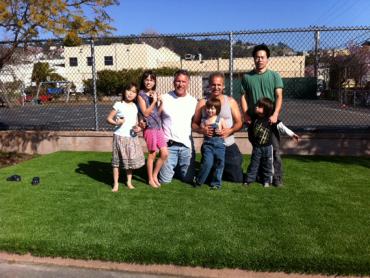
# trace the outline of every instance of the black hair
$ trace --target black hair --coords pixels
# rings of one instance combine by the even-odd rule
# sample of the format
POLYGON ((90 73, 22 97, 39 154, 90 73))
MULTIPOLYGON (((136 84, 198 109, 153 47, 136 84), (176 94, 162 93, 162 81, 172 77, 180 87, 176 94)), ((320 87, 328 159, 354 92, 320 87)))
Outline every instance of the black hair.
POLYGON ((137 92, 138 87, 136 83, 135 82, 131 82, 127 84, 123 87, 122 100, 125 100, 125 94, 126 90, 130 90, 134 87, 135 87, 137 92))
POLYGON ((256 102, 256 107, 259 107, 263 108, 264 113, 264 117, 270 117, 273 113, 273 111, 274 105, 272 100, 266 97, 262 97, 264 98, 259 99, 257 103, 256 102))
POLYGON ((253 49, 252 55, 254 56, 252 57, 255 57, 257 52, 260 51, 265 51, 268 59, 270 56, 270 51, 267 45, 265 44, 259 44, 261 45, 256 45, 253 49))
POLYGON ((156 76, 155 72, 151 70, 146 70, 148 71, 145 71, 142 75, 140 83, 140 90, 145 90, 146 87, 145 86, 144 82, 147 77, 152 77, 150 78, 154 79, 155 83, 153 89, 154 90, 156 89, 156 85, 157 81, 156 80, 156 76))

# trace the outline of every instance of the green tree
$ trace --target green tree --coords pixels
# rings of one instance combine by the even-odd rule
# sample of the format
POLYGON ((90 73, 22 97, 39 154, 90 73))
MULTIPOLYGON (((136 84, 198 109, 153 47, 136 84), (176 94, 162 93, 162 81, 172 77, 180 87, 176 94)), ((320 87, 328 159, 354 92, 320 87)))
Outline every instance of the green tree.
POLYGON ((49 81, 64 81, 65 79, 57 73, 55 73, 54 69, 49 67, 51 66, 47 63, 46 63, 39 62, 34 64, 34 66, 31 79, 32 79, 32 81, 36 82, 37 86, 38 86, 40 82, 47 81, 50 77, 49 81))
POLYGON ((348 53, 342 53, 337 55, 333 55, 329 61, 330 73, 330 88, 340 88, 346 82, 351 79, 355 81, 355 87, 364 86, 363 79, 366 75, 368 71, 368 66, 367 62, 370 58, 370 53, 366 47, 367 46, 363 46, 357 45, 352 42, 347 44, 348 53))
POLYGON ((111 19, 107 13, 106 8, 111 5, 118 4, 118 0, 60 0, 56 1, 44 0, 9 0, 5 1, 0 1, 0 29, 3 33, 10 43, 8 47, 4 48, 0 52, 0 70, 5 64, 10 61, 17 48, 27 46, 27 42, 38 37, 41 32, 49 32, 58 37, 63 37, 67 35, 69 42, 74 38, 81 36, 96 36, 100 34, 109 32, 114 29, 110 25, 111 19))

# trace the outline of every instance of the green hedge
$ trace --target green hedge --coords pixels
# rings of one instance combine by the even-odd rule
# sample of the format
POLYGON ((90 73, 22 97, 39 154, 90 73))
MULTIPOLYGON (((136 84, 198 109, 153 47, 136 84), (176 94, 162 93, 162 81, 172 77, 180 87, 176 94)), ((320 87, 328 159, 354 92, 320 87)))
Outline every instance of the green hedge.
MULTIPOLYGON (((145 69, 139 68, 141 69, 121 70, 120 71, 106 70, 98 71, 97 74, 96 87, 97 85, 97 96, 115 96, 120 94, 125 86, 130 82, 134 82, 139 85, 141 77, 145 69)), ((178 69, 179 68, 172 68, 165 67, 154 70, 157 76, 173 76, 178 69)), ((89 94, 93 94, 92 78, 84 81, 85 93, 89 94)))

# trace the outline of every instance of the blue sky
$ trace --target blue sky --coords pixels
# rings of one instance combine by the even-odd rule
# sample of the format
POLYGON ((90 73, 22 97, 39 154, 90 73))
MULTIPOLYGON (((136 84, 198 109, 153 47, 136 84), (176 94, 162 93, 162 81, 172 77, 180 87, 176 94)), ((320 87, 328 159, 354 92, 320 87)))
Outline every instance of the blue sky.
POLYGON ((370 0, 312 0, 308 1, 294 0, 267 0, 263 1, 237 0, 184 0, 180 1, 172 0, 121 0, 120 5, 111 8, 107 11, 114 19, 113 25, 117 28, 115 35, 137 35, 149 31, 164 34, 191 33, 218 32, 286 28, 305 27, 316 25, 332 27, 341 26, 370 26, 370 0))

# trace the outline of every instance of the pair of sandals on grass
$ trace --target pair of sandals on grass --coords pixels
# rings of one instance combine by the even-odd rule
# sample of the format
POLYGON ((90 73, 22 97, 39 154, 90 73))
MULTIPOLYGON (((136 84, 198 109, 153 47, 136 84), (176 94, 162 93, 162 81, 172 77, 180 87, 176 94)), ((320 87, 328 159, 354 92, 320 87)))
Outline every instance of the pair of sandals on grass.
MULTIPOLYGON (((14 174, 16 175, 13 175, 7 178, 6 180, 9 181, 13 181, 20 182, 21 180, 21 176, 14 174)), ((31 182, 32 185, 38 185, 40 182, 40 177, 33 177, 32 181, 31 182)))

